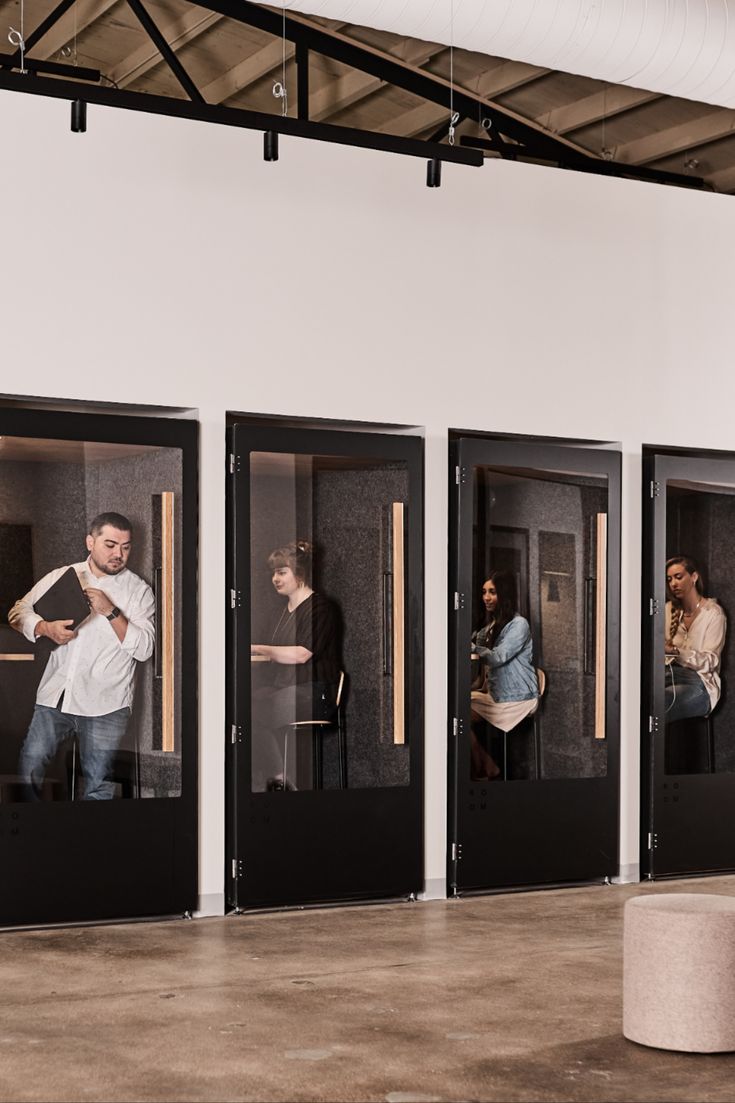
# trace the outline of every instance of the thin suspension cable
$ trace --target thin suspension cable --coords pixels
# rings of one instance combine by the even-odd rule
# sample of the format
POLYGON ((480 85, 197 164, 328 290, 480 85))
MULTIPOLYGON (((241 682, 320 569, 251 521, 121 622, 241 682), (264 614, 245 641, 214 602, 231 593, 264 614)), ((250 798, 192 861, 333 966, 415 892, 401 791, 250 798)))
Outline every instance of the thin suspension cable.
POLYGON ((20 73, 26 74, 25 65, 25 48, 24 21, 24 0, 20 0, 20 31, 15 30, 14 28, 10 27, 8 35, 8 41, 19 50, 20 56, 20 73))
POLYGON ((286 0, 283 0, 282 7, 282 64, 281 81, 274 82, 273 86, 272 93, 275 98, 281 99, 282 103, 282 115, 286 116, 288 112, 288 100, 286 78, 286 0))
POLYGON ((454 0, 450 0, 450 114, 449 137, 449 144, 454 145, 454 0))

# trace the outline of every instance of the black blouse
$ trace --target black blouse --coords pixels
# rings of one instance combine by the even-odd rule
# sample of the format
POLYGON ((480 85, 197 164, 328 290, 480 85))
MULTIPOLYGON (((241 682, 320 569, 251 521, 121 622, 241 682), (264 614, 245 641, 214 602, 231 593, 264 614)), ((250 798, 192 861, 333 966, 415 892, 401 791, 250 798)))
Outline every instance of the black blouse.
POLYGON ((336 684, 339 679, 338 619, 334 604, 319 593, 313 593, 291 612, 286 609, 277 624, 271 641, 274 646, 301 646, 312 652, 312 658, 305 663, 293 664, 275 664, 274 685, 279 687, 296 684, 321 683, 336 684))

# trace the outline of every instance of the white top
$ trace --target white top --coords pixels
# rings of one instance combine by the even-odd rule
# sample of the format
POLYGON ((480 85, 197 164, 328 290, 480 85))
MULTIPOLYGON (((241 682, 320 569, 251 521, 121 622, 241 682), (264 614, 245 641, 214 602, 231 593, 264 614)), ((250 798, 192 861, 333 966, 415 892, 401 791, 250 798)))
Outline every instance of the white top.
MULTIPOLYGON (((88 561, 72 564, 83 588, 94 587, 103 590, 128 620, 124 641, 120 642, 111 623, 103 615, 92 613, 79 627, 73 640, 52 650, 38 689, 36 703, 54 708, 64 692, 62 711, 83 716, 104 715, 132 705, 136 661, 145 661, 152 655, 154 644, 155 597, 147 583, 126 568, 118 574, 99 577, 92 572, 88 561)), ((32 642, 36 642, 35 626, 42 619, 32 607, 69 567, 64 566, 48 573, 11 609, 8 618, 10 625, 32 642)))
MULTIPOLYGON (((673 658, 677 664, 694 670, 703 682, 709 696, 711 709, 715 707, 720 697, 721 683, 719 672, 721 655, 726 635, 726 616, 715 598, 702 598, 700 607, 688 630, 682 624, 678 626, 671 642, 679 649, 679 654, 673 658)), ((672 617, 672 603, 668 601, 665 610, 665 638, 670 640, 672 617)))

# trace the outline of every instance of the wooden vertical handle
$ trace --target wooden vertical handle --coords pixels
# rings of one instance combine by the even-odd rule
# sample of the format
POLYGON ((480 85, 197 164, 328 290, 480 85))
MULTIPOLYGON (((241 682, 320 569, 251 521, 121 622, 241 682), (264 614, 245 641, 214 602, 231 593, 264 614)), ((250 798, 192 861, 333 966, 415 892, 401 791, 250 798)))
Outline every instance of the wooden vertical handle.
POLYGON ((162 752, 173 753, 175 748, 175 716, 174 705, 175 699, 174 608, 174 492, 162 492, 161 497, 161 564, 160 629, 161 651, 159 668, 162 680, 162 752))
POLYGON ((393 743, 401 745, 405 743, 405 578, 404 553, 404 502, 392 502, 392 617, 393 636, 392 657, 393 679, 393 743))
POLYGON ((607 513, 598 513, 596 519, 596 617, 595 646, 595 739, 604 739, 606 735, 606 636, 607 626, 606 622, 607 604, 607 513))

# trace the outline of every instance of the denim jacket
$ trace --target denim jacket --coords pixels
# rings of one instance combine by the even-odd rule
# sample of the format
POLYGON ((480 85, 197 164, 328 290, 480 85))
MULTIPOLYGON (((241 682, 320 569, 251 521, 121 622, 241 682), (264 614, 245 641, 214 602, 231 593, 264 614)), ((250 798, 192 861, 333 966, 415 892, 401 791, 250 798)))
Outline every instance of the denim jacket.
POLYGON ((529 624, 522 616, 516 614, 499 633, 492 650, 485 646, 488 630, 487 626, 473 634, 472 643, 473 651, 487 667, 488 677, 488 690, 496 702, 525 701, 539 696, 538 682, 533 660, 533 645, 529 624))

